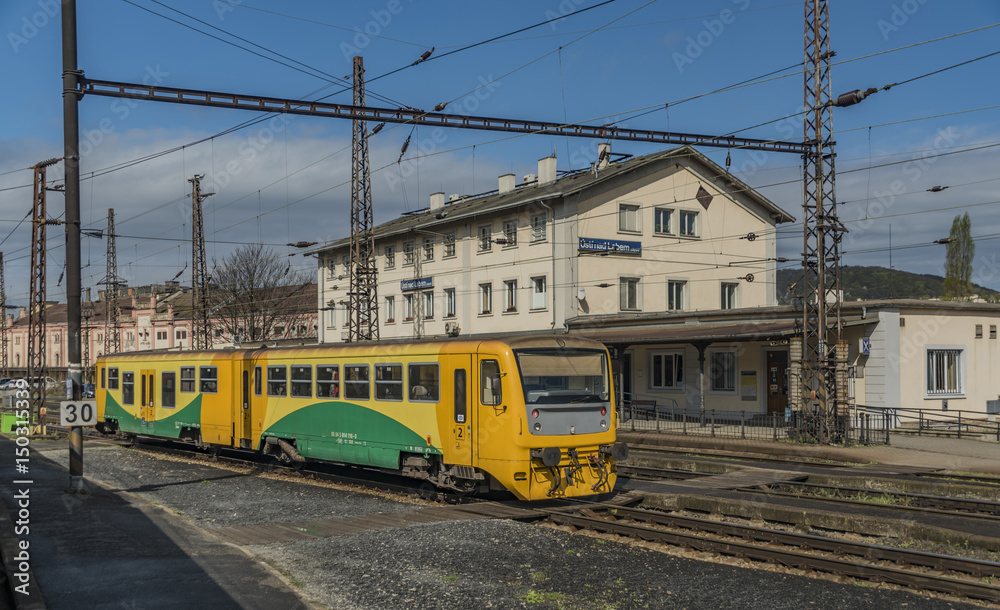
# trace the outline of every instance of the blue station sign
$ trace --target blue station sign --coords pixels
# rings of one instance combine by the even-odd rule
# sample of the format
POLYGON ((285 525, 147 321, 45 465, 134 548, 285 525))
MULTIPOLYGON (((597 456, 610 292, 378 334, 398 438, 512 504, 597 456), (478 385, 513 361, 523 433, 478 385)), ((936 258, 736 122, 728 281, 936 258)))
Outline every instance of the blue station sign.
POLYGON ((641 241, 631 241, 600 239, 579 237, 578 251, 589 252, 602 252, 635 255, 642 255, 642 250, 641 241))
POLYGON ((401 291, 408 291, 433 288, 433 277, 427 277, 423 278, 411 279, 401 281, 401 291))

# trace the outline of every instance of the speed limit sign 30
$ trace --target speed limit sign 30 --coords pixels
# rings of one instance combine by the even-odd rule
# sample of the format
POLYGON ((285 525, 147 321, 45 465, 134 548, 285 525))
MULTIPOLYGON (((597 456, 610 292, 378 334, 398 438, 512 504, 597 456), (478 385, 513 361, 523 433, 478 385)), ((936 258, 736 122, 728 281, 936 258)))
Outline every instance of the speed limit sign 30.
POLYGON ((68 427, 79 426, 95 426, 97 422, 97 410, 96 401, 60 401, 60 425, 68 427))

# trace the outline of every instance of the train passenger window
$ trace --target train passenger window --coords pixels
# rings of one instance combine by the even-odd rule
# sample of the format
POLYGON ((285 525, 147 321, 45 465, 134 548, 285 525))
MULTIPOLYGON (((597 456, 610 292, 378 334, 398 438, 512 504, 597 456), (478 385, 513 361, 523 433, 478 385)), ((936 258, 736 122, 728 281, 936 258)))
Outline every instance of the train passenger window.
MULTIPOLYGON (((122 372, 122 404, 129 405, 134 405, 134 372, 122 372)), ((115 380, 117 383, 117 378, 115 380)))
POLYGON ((108 389, 115 390, 119 389, 119 369, 116 367, 112 367, 108 369, 108 389))
POLYGON ((502 396, 500 380, 500 371, 498 361, 494 360, 483 360, 481 363, 481 383, 482 405, 500 405, 502 401, 502 396))
POLYGON ((317 365, 316 370, 316 394, 317 398, 339 398, 339 367, 335 365, 317 365))
POLYGON ((200 381, 200 392, 205 393, 216 393, 218 390, 218 374, 217 367, 213 366, 201 366, 199 371, 200 381))
POLYGON ((180 372, 180 391, 187 393, 195 393, 195 367, 181 367, 180 372))
POLYGON ((286 366, 267 366, 267 396, 282 397, 287 396, 287 373, 286 366))
POLYGON ((168 408, 172 408, 176 406, 175 393, 176 389, 175 385, 176 381, 176 373, 172 372, 163 372, 161 385, 162 397, 161 402, 163 407, 168 408))
POLYGON ((465 423, 467 415, 467 406, 466 373, 466 369, 456 369, 454 373, 454 415, 456 423, 465 423))
POLYGON ((368 365, 344 365, 344 393, 346 398, 367 400, 370 396, 369 379, 369 370, 368 365))
POLYGON ((375 365, 375 389, 376 399, 381 400, 402 400, 403 396, 403 383, 402 366, 397 364, 390 365, 375 365))
POLYGON ((431 363, 427 364, 408 364, 408 393, 410 401, 420 401, 437 402, 440 398, 439 385, 439 371, 437 363, 431 363))
POLYGON ((262 366, 255 366, 254 371, 254 395, 258 397, 262 395, 262 366))
POLYGON ((294 364, 291 368, 291 395, 294 397, 299 397, 312 398, 312 367, 307 365, 303 366, 294 364))
POLYGON ((106 388, 106 370, 103 366, 100 369, 100 386, 102 390, 106 388))

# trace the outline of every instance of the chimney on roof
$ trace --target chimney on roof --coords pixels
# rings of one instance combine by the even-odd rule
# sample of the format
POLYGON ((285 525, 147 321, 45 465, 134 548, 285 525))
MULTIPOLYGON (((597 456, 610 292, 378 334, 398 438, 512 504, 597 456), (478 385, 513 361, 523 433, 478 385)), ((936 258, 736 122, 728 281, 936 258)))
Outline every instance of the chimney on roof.
POLYGON ((523 177, 523 185, 532 184, 537 182, 537 178, 535 174, 525 174, 523 177))
POLYGON ((18 319, 25 317, 27 315, 27 311, 25 306, 20 306, 18 309, 18 319))
POLYGON ((85 288, 85 302, 92 302, 91 297, 91 289, 92 288, 89 287, 85 288))
POLYGON ((601 169, 605 168, 609 165, 610 161, 611 147, 610 143, 598 143, 598 154, 597 169, 601 169))
POLYGON ((430 210, 432 211, 437 210, 444 207, 445 203, 445 192, 437 192, 430 195, 430 210))
POLYGON ((510 173, 499 176, 499 194, 503 194, 514 190, 516 186, 516 179, 515 175, 510 173))
POLYGON ((556 156, 554 155, 538 160, 538 185, 548 184, 555 181, 557 176, 556 163, 556 156))
POLYGON ((448 201, 449 204, 460 200, 463 198, 462 195, 458 194, 453 194, 449 196, 448 201))

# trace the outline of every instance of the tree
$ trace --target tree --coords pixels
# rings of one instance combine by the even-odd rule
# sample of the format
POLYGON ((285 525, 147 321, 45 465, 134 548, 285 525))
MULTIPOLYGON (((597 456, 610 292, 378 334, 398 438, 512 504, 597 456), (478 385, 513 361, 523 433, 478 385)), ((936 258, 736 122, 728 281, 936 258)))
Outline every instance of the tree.
POLYGON ((945 267, 946 274, 943 287, 943 298, 947 300, 961 300, 972 296, 972 286, 971 279, 973 262, 975 251, 975 245, 971 236, 971 219, 967 212, 962 216, 956 216, 953 221, 947 245, 945 267))
POLYGON ((272 339, 277 329, 288 329, 305 320, 308 313, 315 311, 316 304, 308 289, 312 284, 307 274, 294 270, 276 254, 261 244, 247 244, 237 249, 220 262, 214 260, 209 295, 210 318, 217 321, 234 342, 251 343, 272 339))

